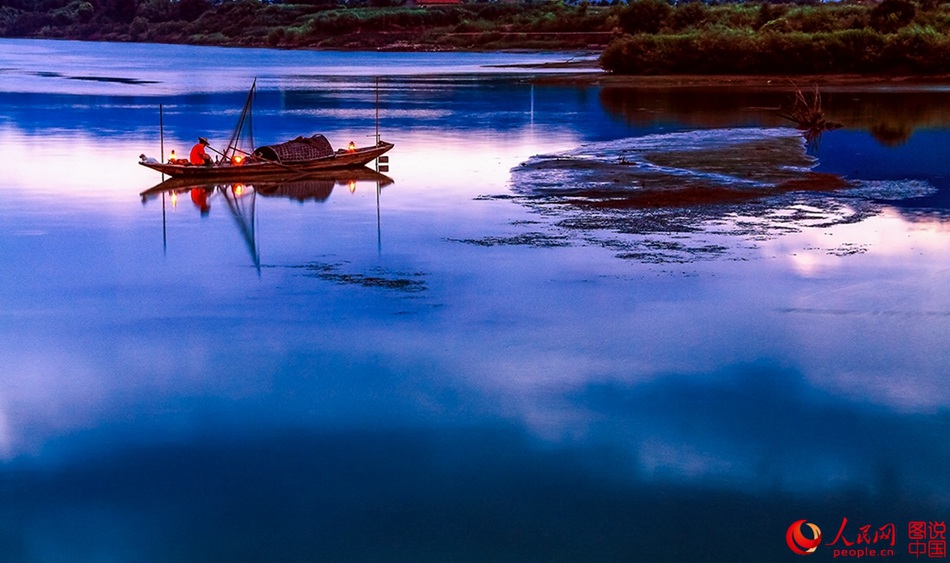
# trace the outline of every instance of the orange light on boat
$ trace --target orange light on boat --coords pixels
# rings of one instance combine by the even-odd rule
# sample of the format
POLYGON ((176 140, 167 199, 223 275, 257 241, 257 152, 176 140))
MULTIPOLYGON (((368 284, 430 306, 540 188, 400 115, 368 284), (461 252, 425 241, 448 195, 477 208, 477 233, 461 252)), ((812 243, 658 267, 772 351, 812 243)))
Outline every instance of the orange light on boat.
POLYGON ((351 152, 355 152, 356 148, 355 142, 351 141, 350 142, 348 146, 348 151, 351 152))
POLYGON ((356 181, 351 179, 348 183, 348 188, 350 192, 350 193, 354 193, 356 189, 356 181))
POLYGON ((244 162, 244 157, 241 155, 235 155, 232 159, 232 164, 235 166, 241 166, 244 162))
POLYGON ((169 163, 171 163, 175 161, 176 159, 177 158, 174 150, 172 150, 169 157, 169 163))

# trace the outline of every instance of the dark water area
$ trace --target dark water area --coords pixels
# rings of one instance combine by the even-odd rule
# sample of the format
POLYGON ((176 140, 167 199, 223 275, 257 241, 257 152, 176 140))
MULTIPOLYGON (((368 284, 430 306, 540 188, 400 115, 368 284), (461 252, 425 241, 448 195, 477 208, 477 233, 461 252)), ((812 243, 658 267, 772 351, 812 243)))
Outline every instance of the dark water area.
POLYGON ((4 40, 0 52, 0 261, 0 561, 798 561, 816 525, 823 536, 809 560, 855 559, 940 560, 942 525, 950 514, 950 407, 948 186, 943 155, 950 146, 946 88, 840 87, 822 91, 827 116, 843 125, 811 144, 774 113, 790 94, 781 88, 696 90, 554 84, 515 64, 564 60, 578 55, 324 53, 4 40), (259 145, 322 132, 335 147, 374 142, 377 111, 381 138, 394 143, 388 170, 334 173, 293 183, 237 182, 181 187, 141 196, 162 178, 137 164, 140 156, 184 155, 200 134, 223 148, 255 76, 254 137, 259 145), (170 71, 197 57, 208 61, 203 70, 170 71))

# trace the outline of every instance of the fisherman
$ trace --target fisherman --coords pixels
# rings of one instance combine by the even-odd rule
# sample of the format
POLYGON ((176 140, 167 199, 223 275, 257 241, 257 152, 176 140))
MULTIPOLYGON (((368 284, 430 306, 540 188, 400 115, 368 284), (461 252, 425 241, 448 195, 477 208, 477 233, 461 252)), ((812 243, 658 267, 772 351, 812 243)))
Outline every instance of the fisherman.
POLYGON ((195 165, 212 166, 213 163, 211 158, 205 151, 205 147, 209 145, 209 143, 207 139, 203 137, 199 137, 198 142, 191 150, 189 160, 191 164, 195 165))

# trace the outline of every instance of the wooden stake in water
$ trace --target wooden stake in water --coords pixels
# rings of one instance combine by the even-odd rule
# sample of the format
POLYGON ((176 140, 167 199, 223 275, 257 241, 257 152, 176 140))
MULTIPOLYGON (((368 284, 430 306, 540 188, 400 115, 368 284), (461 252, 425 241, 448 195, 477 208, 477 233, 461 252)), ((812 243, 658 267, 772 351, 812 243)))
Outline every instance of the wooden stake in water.
POLYGON ((165 162, 164 155, 164 144, 163 121, 163 106, 161 103, 159 107, 160 113, 160 162, 165 162))
MULTIPOLYGON (((166 211, 165 194, 163 191, 162 196, 162 208, 163 230, 163 255, 167 254, 167 234, 166 211)), ((161 103, 159 107, 160 113, 160 162, 165 162, 164 155, 164 140, 163 117, 163 106, 161 103)), ((164 183, 165 177, 164 173, 162 173, 162 180, 164 183)))
POLYGON ((375 126, 376 130, 375 133, 376 145, 378 146, 380 142, 379 125, 379 80, 378 75, 375 79, 375 126))

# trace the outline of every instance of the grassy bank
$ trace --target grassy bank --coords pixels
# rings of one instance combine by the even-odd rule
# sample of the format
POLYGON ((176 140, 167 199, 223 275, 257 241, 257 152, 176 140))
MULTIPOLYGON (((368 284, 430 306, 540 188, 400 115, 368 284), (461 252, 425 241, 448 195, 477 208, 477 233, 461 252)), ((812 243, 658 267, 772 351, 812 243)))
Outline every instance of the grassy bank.
POLYGON ((544 49, 583 48, 602 49, 614 36, 617 9, 555 4, 520 5, 479 3, 437 8, 422 8, 406 6, 375 6, 368 3, 351 2, 346 5, 315 3, 297 4, 289 3, 269 4, 254 0, 225 1, 213 4, 205 0, 102 0, 96 4, 78 0, 42 0, 38 3, 24 0, 18 4, 14 1, 0 9, 0 36, 118 41, 127 41, 292 48, 389 49, 412 50, 529 48, 544 49))
POLYGON ((602 49, 602 68, 616 74, 735 74, 870 73, 925 74, 950 73, 950 6, 933 0, 884 0, 875 4, 840 3, 818 4, 729 3, 712 5, 688 0, 672 5, 663 0, 635 0, 629 3, 568 5, 555 2, 535 4, 472 3, 435 8, 394 5, 405 0, 353 0, 344 5, 326 0, 298 0, 306 3, 267 3, 253 0, 21 0, 6 0, 0 8, 0 36, 291 48, 386 50, 527 49, 602 49))
POLYGON ((950 72, 950 39, 927 28, 913 28, 887 35, 867 30, 850 30, 818 33, 752 34, 727 31, 673 35, 633 36, 616 41, 605 50, 601 60, 604 68, 623 74, 729 73, 749 74, 777 72, 785 74, 824 73, 867 73, 886 72, 902 74, 929 74, 950 72))
POLYGON ((618 16, 628 34, 612 42, 602 55, 601 62, 604 69, 623 74, 731 73, 736 74, 772 73, 791 74, 816 73, 873 73, 930 74, 950 72, 950 13, 946 5, 924 4, 903 0, 887 0, 875 5, 856 5, 844 4, 805 6, 763 4, 754 6, 744 5, 710 6, 687 4, 673 8, 658 0, 637 0, 618 16))

